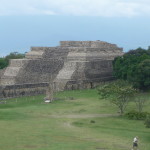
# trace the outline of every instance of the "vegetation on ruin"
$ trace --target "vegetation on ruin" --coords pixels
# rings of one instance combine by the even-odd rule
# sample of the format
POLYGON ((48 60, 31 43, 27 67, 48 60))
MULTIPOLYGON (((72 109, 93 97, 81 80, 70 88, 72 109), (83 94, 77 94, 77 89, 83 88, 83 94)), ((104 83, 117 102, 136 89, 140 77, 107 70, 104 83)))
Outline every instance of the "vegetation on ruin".
POLYGON ((16 52, 13 52, 8 55, 4 57, 0 58, 0 69, 2 69, 8 66, 10 58, 11 59, 20 59, 25 57, 25 54, 20 53, 16 52))
POLYGON ((133 50, 131 50, 123 55, 122 57, 117 57, 113 62, 113 64, 114 74, 116 78, 126 80, 132 83, 134 86, 135 87, 141 90, 146 90, 150 88, 150 46, 148 49, 144 49, 140 48, 133 50))
MULTIPOLYGON (((10 99, 5 103, 5 100, 1 101, 0 108, 0 149, 3 150, 45 150, 102 150, 126 150, 132 148, 132 141, 134 136, 138 135, 140 141, 139 145, 139 149, 146 150, 150 150, 150 129, 145 127, 144 122, 140 120, 130 120, 125 117, 120 117, 117 112, 118 112, 118 108, 114 105, 113 105, 108 101, 100 99, 97 89, 87 90, 69 91, 61 92, 57 93, 54 97, 56 100, 49 104, 45 104, 43 100, 44 95, 38 96, 26 97, 10 99)), ((134 102, 130 102, 125 112, 128 112, 132 110, 136 110, 137 108, 134 102)), ((146 101, 145 107, 143 107, 143 111, 150 112, 150 101, 146 101)), ((145 95, 145 97, 150 100, 150 94, 145 95)))

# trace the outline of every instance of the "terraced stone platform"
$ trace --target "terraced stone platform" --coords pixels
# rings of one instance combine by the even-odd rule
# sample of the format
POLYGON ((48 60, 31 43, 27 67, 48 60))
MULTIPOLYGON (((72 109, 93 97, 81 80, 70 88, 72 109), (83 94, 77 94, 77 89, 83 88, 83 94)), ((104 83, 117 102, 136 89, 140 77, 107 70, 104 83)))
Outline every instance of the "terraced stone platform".
POLYGON ((24 59, 11 60, 9 65, 1 76, 0 85, 4 87, 9 85, 9 87, 14 85, 33 84, 48 83, 51 75, 53 75, 55 87, 56 90, 74 89, 81 88, 90 88, 95 86, 101 82, 108 81, 113 79, 112 72, 112 60, 117 56, 123 55, 123 49, 118 47, 116 45, 101 41, 61 41, 60 46, 54 47, 32 47, 30 51, 26 55, 24 59))

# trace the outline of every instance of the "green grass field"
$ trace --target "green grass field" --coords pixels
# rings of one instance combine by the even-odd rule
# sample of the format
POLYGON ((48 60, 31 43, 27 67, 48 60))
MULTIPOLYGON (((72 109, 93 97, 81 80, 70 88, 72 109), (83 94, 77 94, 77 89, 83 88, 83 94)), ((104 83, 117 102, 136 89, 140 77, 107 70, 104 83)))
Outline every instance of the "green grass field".
MULTIPOLYGON (((115 116, 117 113, 117 108, 108 102, 103 100, 100 100, 96 90, 83 90, 81 91, 69 91, 57 93, 58 94, 54 97, 58 100, 53 101, 52 103, 46 104, 43 101, 43 95, 39 96, 17 98, 15 99, 9 99, 6 104, 0 104, 0 150, 131 150, 132 146, 132 141, 134 136, 139 136, 139 150, 150 150, 150 129, 144 127, 143 121, 129 120, 123 117, 115 116)), ((146 103, 145 110, 150 112, 150 101, 146 103)), ((128 110, 135 109, 135 105, 131 104, 128 110)))

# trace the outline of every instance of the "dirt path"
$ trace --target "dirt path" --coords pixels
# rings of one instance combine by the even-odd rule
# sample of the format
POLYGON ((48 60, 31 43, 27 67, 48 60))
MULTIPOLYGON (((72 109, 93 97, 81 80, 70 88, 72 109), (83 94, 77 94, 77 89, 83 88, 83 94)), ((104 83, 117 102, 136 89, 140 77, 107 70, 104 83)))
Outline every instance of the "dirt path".
POLYGON ((115 117, 120 115, 116 114, 73 114, 71 115, 50 115, 50 117, 55 118, 93 118, 106 117, 115 117))
MULTIPOLYGON (((69 115, 49 115, 49 117, 54 118, 67 118, 72 119, 76 118, 76 119, 80 118, 78 119, 83 118, 96 118, 111 117, 116 117, 120 115, 118 114, 73 114, 69 115)), ((79 127, 72 124, 72 120, 67 120, 61 124, 61 126, 68 130, 70 130, 72 132, 82 132, 82 133, 87 131, 87 130, 86 126, 84 131, 84 129, 79 127)), ((103 139, 88 137, 84 137, 80 139, 81 142, 81 140, 83 141, 95 142, 93 143, 97 142, 106 143, 109 141, 106 141, 103 139)), ((92 149, 99 150, 110 150, 106 147, 104 147, 96 146, 98 147, 94 146, 96 147, 92 149)), ((129 148, 127 147, 122 147, 122 146, 118 144, 117 147, 121 148, 119 149, 121 150, 125 150, 129 148)))

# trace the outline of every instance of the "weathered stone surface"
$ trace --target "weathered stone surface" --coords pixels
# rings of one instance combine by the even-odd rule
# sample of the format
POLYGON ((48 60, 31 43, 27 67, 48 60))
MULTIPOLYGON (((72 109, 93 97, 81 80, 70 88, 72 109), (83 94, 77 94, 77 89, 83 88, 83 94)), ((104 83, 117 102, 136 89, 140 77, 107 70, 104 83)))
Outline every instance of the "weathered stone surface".
POLYGON ((14 85, 0 86, 0 99, 7 98, 17 97, 24 96, 29 96, 34 95, 45 94, 45 92, 48 86, 48 83, 41 83, 39 84, 26 84, 18 85, 14 85))
MULTIPOLYGON (((99 82, 113 80, 112 71, 112 60, 117 56, 123 55, 123 49, 116 46, 116 45, 101 41, 61 41, 60 46, 56 47, 32 47, 30 52, 27 53, 24 59, 11 60, 9 65, 1 75, 0 83, 4 90, 6 95, 14 95, 12 94, 7 94, 15 92, 6 90, 6 87, 12 87, 15 85, 21 87, 24 85, 37 85, 37 86, 43 83, 48 83, 51 75, 53 75, 55 79, 54 78, 55 86, 55 90, 73 89, 82 88, 92 88, 96 86, 99 82)), ((25 95, 29 95, 27 90, 31 88, 31 91, 37 91, 30 86, 26 86, 28 87, 22 89, 25 95)), ((16 90, 15 93, 19 93, 16 90)), ((21 91, 21 88, 18 90, 21 91)), ((30 92, 33 93, 35 92, 30 92)))
POLYGON ((0 69, 0 86, 1 84, 1 78, 3 75, 6 69, 0 69))

